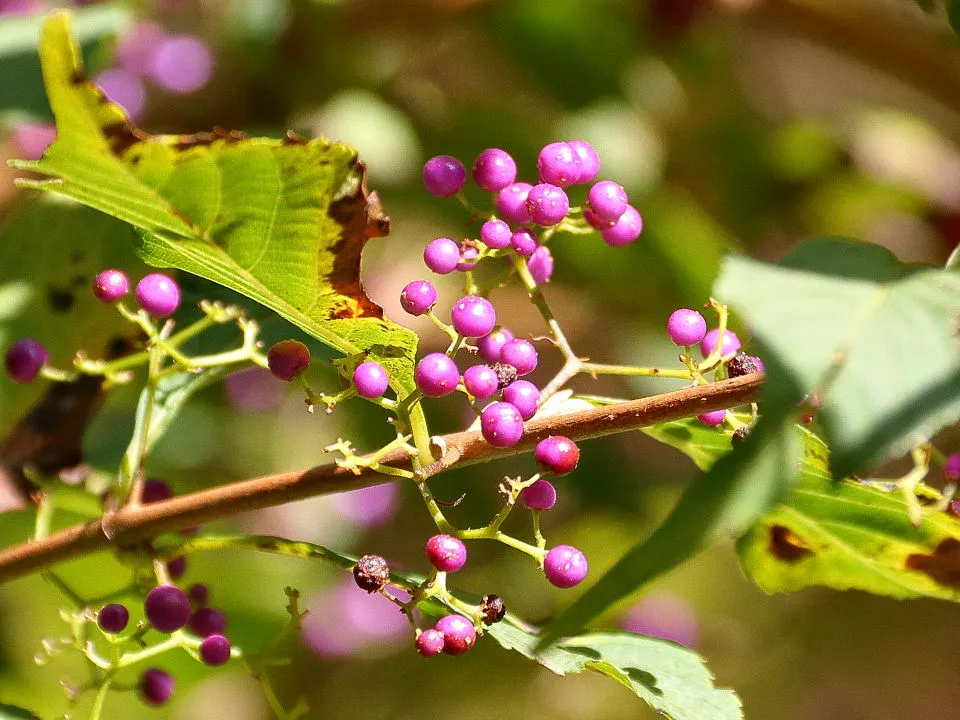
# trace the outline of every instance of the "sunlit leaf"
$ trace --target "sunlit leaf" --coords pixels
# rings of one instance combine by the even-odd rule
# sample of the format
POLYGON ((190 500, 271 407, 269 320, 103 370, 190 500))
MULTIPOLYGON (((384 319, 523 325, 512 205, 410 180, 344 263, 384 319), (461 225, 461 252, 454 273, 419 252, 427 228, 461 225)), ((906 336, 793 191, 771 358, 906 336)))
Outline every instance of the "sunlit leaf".
POLYGON ((26 709, 6 704, 0 704, 0 720, 39 720, 39 717, 26 709))

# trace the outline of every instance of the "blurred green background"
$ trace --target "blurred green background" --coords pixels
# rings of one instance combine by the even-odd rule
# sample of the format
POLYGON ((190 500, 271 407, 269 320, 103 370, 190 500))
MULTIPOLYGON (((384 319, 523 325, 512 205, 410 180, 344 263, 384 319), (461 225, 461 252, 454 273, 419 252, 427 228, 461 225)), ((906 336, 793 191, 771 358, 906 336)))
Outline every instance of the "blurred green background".
MULTIPOLYGON (((76 4, 88 24, 84 52, 91 75, 123 65, 124 39, 145 22, 202 39, 211 52, 212 76, 201 88, 178 93, 144 80, 140 126, 151 132, 189 132, 219 126, 278 137, 287 127, 357 146, 393 225, 392 235, 368 244, 362 272, 367 291, 391 317, 422 332, 422 350, 440 349, 444 339, 430 324, 405 317, 397 297, 408 280, 426 277, 421 248, 435 236, 465 237, 476 231, 459 205, 427 196, 419 182, 421 163, 434 154, 455 154, 468 166, 484 147, 502 147, 515 155, 522 180, 534 179, 536 152, 548 141, 578 137, 593 143, 602 158, 601 176, 623 183, 645 220, 644 236, 626 249, 610 249, 595 236, 559 236, 550 244, 558 266, 546 294, 577 351, 599 362, 670 363, 675 352, 663 333, 665 318, 678 306, 699 307, 707 300, 720 257, 731 249, 774 260, 801 237, 837 233, 883 244, 902 260, 941 264, 960 239, 960 55, 942 13, 926 14, 908 0, 260 0, 157 0, 130 4, 76 4)), ((953 605, 931 601, 904 603, 858 593, 812 592, 767 597, 742 576, 730 546, 709 550, 649 590, 660 603, 646 606, 649 624, 684 626, 721 684, 739 691, 749 718, 840 720, 957 718, 960 616, 953 605)), ((414 654, 409 630, 353 594, 332 569, 294 559, 229 553, 191 558, 185 582, 208 582, 215 605, 229 613, 231 639, 254 652, 284 624, 284 585, 299 588, 312 611, 306 644, 292 637, 279 648, 293 662, 270 673, 286 705, 305 696, 313 718, 601 719, 654 716, 620 686, 598 676, 558 678, 487 640, 465 657, 424 661, 414 654)), ((98 355, 113 317, 84 291, 90 276, 109 264, 137 268, 131 231, 86 209, 45 207, 12 185, 13 172, 0 165, 0 344, 25 333, 47 342, 61 365, 79 348, 98 355)), ((391 433, 374 407, 346 405, 331 416, 305 414, 301 399, 267 378, 250 377, 203 392, 150 459, 149 470, 183 493, 234 479, 323 462, 321 448, 341 435, 370 448, 391 433)), ((595 578, 657 524, 695 468, 684 457, 636 433, 584 444, 580 468, 559 482, 560 503, 544 522, 548 539, 584 548, 595 578)), ((421 571, 430 522, 414 488, 399 485, 380 493, 322 498, 245 516, 206 529, 280 534, 356 553, 382 552, 400 567, 421 571)), ((36 576, 0 586, 0 701, 26 705, 46 719, 63 716, 60 678, 81 681, 84 670, 72 656, 34 664, 42 639, 63 636, 57 590, 36 576)), ((175 656, 163 659, 180 684, 168 708, 146 709, 129 693, 111 695, 104 717, 256 720, 272 717, 255 681, 233 665, 215 672, 175 656)), ((41 2, 0 1, 0 160, 29 154, 23 122, 48 122, 33 45, 41 2)), ((578 591, 554 591, 531 564, 502 548, 479 544, 454 584, 468 591, 501 594, 510 609, 533 622, 548 619, 578 591)), ((461 524, 484 522, 496 505, 496 486, 505 473, 532 472, 531 460, 472 467, 434 481, 440 498, 467 497, 450 515, 461 524)), ((135 388, 114 392, 86 438, 87 459, 102 470, 113 470, 130 434, 135 388)), ((100 556, 65 566, 63 576, 90 595, 123 585, 126 569, 100 556)), ((675 388, 669 380, 576 379, 575 388, 595 394, 634 396, 675 388)), ((519 290, 503 289, 493 298, 516 335, 544 333, 519 290)), ((40 391, 0 381, 0 430, 6 432, 40 391)), ((466 405, 450 398, 431 404, 433 432, 462 428, 466 405)), ((22 512, 0 516, 0 540, 10 545, 27 537, 32 519, 22 512)), ((323 361, 314 364, 315 386, 333 388, 336 376, 323 361)), ((440 278, 441 306, 458 298, 457 278, 440 278)), ((607 627, 617 625, 639 595, 606 616, 607 627)), ((187 280, 190 294, 208 295, 210 287, 187 280)), ((538 379, 557 368, 557 358, 545 358, 538 379)), ((277 323, 266 330, 280 338, 294 333, 277 323)))

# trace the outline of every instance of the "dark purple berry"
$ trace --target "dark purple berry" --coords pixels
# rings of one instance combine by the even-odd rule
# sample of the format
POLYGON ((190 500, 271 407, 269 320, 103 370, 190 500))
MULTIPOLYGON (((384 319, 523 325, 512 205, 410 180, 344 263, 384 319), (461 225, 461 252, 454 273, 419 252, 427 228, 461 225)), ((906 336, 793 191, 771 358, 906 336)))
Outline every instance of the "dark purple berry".
POLYGON ((509 225, 501 219, 493 219, 485 222, 481 227, 479 238, 488 248, 495 249, 503 249, 509 246, 512 233, 509 225))
POLYGON ((269 370, 277 378, 286 381, 291 381, 300 373, 304 371, 309 367, 311 361, 310 350, 301 342, 291 339, 276 343, 269 349, 267 357, 269 370))
POLYGON ((490 397, 499 389, 499 381, 496 373, 493 368, 487 365, 475 365, 470 367, 464 372, 463 377, 464 386, 470 394, 477 399, 485 399, 490 397))
POLYGON ((552 483, 544 479, 540 479, 521 491, 519 498, 524 505, 532 510, 543 511, 551 509, 556 503, 557 495, 556 490, 552 483))
POLYGON ((585 555, 577 548, 567 545, 560 545, 551 549, 547 554, 544 560, 544 572, 547 579, 551 584, 559 588, 570 588, 578 584, 586 577, 588 570, 588 564, 585 555))
POLYGON ((188 587, 186 593, 191 602, 192 606, 196 608, 201 608, 207 605, 210 593, 207 585, 202 583, 194 583, 188 587))
POLYGON ((141 494, 141 503, 146 504, 163 501, 172 497, 173 493, 169 486, 165 481, 158 479, 149 479, 144 482, 141 494))
POLYGON ((473 168, 473 178, 477 185, 482 189, 488 192, 498 192, 515 181, 517 173, 517 166, 511 155, 502 149, 490 148, 481 152, 476 159, 473 168))
POLYGON ((527 266, 530 273, 536 284, 541 285, 545 284, 550 281, 554 270, 554 260, 548 247, 544 246, 539 246, 533 253, 527 261, 527 266))
POLYGON ((483 595, 480 605, 481 620, 484 624, 489 626, 501 621, 504 617, 506 613, 506 607, 502 599, 498 596, 494 594, 483 595))
POLYGON ((167 562, 167 568, 171 579, 176 580, 181 578, 185 574, 187 566, 187 560, 185 556, 179 556, 167 562))
POLYGON ((527 208, 533 222, 541 226, 547 227, 555 225, 565 219, 569 211, 569 200, 565 191, 561 188, 548 183, 542 183, 533 187, 528 194, 527 201, 527 208))
POLYGON ((597 220, 603 223, 616 223, 626 210, 629 200, 628 196, 623 187, 614 182, 605 180, 596 183, 588 190, 587 201, 597 220))
POLYGON ((122 631, 126 628, 129 621, 129 613, 126 607, 122 604, 112 603, 104 606, 99 612, 97 616, 97 623, 99 628, 105 632, 112 633, 118 633, 122 631))
POLYGON ((506 342, 513 339, 513 334, 507 329, 502 327, 498 327, 486 335, 478 339, 476 343, 479 353, 482 359, 489 363, 494 363, 499 362, 501 349, 506 342))
POLYGON ((955 453, 948 456, 945 461, 943 469, 943 476, 945 481, 955 483, 960 482, 960 453, 955 453))
POLYGON ((507 387, 517 380, 518 375, 515 367, 507 363, 496 362, 493 366, 494 371, 498 379, 498 387, 502 389, 507 387))
POLYGON ((424 657, 433 657, 440 653, 444 648, 444 636, 442 632, 434 628, 422 631, 416 638, 415 645, 417 652, 424 657))
POLYGON ((231 645, 228 639, 221 634, 210 634, 201 643, 199 647, 199 654, 203 663, 209 666, 221 666, 227 663, 230 658, 231 652, 231 645))
POLYGON ((492 331, 496 324, 496 313, 491 303, 485 298, 473 295, 469 295, 456 302, 451 311, 451 324, 458 333, 466 337, 475 338, 483 337, 492 331))
POLYGON ((508 402, 494 402, 487 406, 481 414, 481 431, 484 438, 489 444, 495 447, 508 447, 518 443, 523 434, 523 419, 518 409, 512 404, 508 402))
POLYGON ((565 142, 554 142, 543 147, 539 153, 537 162, 539 179, 541 183, 549 183, 562 188, 579 182, 582 171, 582 162, 579 155, 574 148, 565 142))
POLYGON ((170 277, 161 273, 152 273, 141 279, 136 286, 135 296, 140 307, 150 315, 156 318, 166 317, 174 313, 180 305, 181 295, 179 285, 170 277))
MULTIPOLYGON (((700 349, 703 357, 707 357, 715 351, 718 345, 719 329, 715 328, 707 332, 700 344, 700 349)), ((734 354, 741 348, 741 344, 737 336, 732 331, 728 330, 725 332, 721 354, 724 357, 734 354)))
POLYGON ((154 588, 147 594, 145 601, 145 614, 147 619, 156 630, 167 633, 173 632, 185 626, 190 616, 190 601, 180 588, 172 585, 162 585, 154 588))
POLYGON ((460 379, 459 372, 455 363, 451 358, 442 353, 431 353, 420 360, 415 369, 415 381, 417 386, 425 396, 437 398, 447 395, 455 391, 460 379))
POLYGON ((5 370, 9 377, 17 383, 27 383, 32 382, 49 359, 49 354, 46 348, 40 343, 30 338, 21 338, 9 347, 5 355, 5 370))
POLYGON ((540 396, 539 389, 531 382, 524 380, 516 380, 503 389, 503 400, 517 408, 522 420, 528 420, 536 414, 540 396))
POLYGON ((689 346, 697 344, 703 340, 706 333, 706 321, 700 313, 692 309, 682 308, 673 312, 668 319, 667 326, 668 335, 673 343, 679 346, 689 346))
POLYGON ((581 161, 581 170, 579 178, 577 182, 580 184, 586 184, 592 182, 596 177, 599 172, 600 166, 600 159, 595 149, 590 144, 585 141, 579 140, 571 140, 566 143, 574 149, 581 161))
POLYGON ((524 257, 530 257, 539 246, 536 234, 528 228, 521 228, 512 233, 511 238, 511 246, 518 254, 524 257))
POLYGON ((765 372, 765 366, 762 360, 757 356, 748 356, 754 364, 758 372, 765 372))
POLYGON ((174 691, 175 681, 170 674, 157 668, 149 668, 141 675, 139 687, 141 696, 145 703, 152 706, 162 706, 168 702, 174 691))
POLYGON ((726 414, 726 410, 718 410, 701 414, 697 416, 701 423, 709 427, 716 427, 724 422, 726 414))
POLYGON ((466 181, 466 170, 459 160, 451 156, 439 155, 428 160, 423 167, 422 178, 424 186, 429 193, 437 197, 448 197, 454 195, 462 188, 466 181))
POLYGON ((472 622, 461 615, 451 614, 440 619, 435 626, 436 630, 442 633, 444 641, 443 652, 452 655, 461 655, 472 648, 476 640, 476 630, 472 622))
POLYGON ((562 436, 550 436, 539 442, 536 447, 534 457, 539 466, 545 471, 558 476, 567 474, 575 469, 580 459, 580 450, 574 441, 562 436))
POLYGON ((729 378, 734 378, 752 374, 758 372, 758 368, 754 362, 752 357, 740 352, 731 359, 727 364, 727 372, 729 378))
POLYGON ((434 306, 437 301, 438 295, 436 288, 433 284, 425 280, 416 280, 407 284, 402 291, 400 297, 400 303, 405 312, 417 316, 424 314, 434 306))
POLYGON ((130 283, 126 274, 119 270, 113 269, 108 269, 99 273, 94 279, 93 288, 94 295, 100 300, 106 303, 114 303, 129 293, 130 287, 130 283))
POLYGON ((200 637, 205 637, 216 634, 223 634, 227 626, 227 617, 221 612, 213 608, 206 607, 195 610, 190 616, 187 625, 191 632, 200 637))
POLYGON ((440 534, 430 537, 426 544, 426 553, 430 562, 439 572, 455 572, 462 568, 467 558, 467 549, 462 541, 450 535, 440 534))
POLYGON ((460 243, 460 259, 456 267, 456 271, 464 272, 472 270, 476 267, 479 261, 479 250, 473 242, 474 241, 466 240, 460 243))
POLYGON ((352 570, 356 584, 362 589, 369 593, 377 592, 389 582, 389 566, 383 557, 376 555, 363 555, 352 570))
POLYGON ((454 271, 460 261, 460 245, 450 238, 441 237, 433 240, 426 247, 423 254, 424 262, 428 269, 438 274, 448 274, 454 271))
POLYGON ((524 224, 531 220, 526 204, 527 197, 533 185, 522 182, 516 182, 504 188, 498 193, 496 205, 498 215, 507 222, 514 225, 524 224))
POLYGON ((636 209, 629 205, 613 226, 600 232, 601 237, 606 244, 612 247, 623 247, 635 241, 641 234, 643 227, 642 218, 636 209))
POLYGON ((387 389, 389 385, 389 378, 387 373, 381 365, 374 361, 366 361, 356 367, 353 374, 353 383, 359 395, 368 398, 380 397, 387 389))
POLYGON ((526 375, 536 369, 538 362, 538 354, 535 347, 530 341, 524 339, 516 338, 505 343, 501 349, 500 354, 500 362, 506 363, 514 366, 519 376, 526 375))

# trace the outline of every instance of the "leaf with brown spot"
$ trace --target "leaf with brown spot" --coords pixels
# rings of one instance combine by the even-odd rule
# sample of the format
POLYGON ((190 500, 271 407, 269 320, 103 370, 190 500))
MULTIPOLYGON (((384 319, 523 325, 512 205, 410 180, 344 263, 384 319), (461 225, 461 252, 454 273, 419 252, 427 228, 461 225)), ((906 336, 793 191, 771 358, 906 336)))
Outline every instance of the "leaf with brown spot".
POLYGON ((960 540, 951 537, 945 539, 939 543, 933 553, 928 555, 920 554, 912 554, 907 557, 906 565, 908 569, 925 573, 938 583, 960 589, 960 540))
POLYGON ((801 538, 787 528, 780 525, 772 525, 770 529, 770 540, 769 549, 771 554, 782 561, 794 563, 814 553, 801 538))

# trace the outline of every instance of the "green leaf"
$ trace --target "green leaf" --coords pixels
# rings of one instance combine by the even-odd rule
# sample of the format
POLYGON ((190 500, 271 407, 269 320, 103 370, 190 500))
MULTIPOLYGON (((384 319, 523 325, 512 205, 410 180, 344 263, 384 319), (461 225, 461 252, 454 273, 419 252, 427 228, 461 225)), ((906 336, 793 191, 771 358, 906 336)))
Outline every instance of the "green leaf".
POLYGON ((0 704, 0 720, 41 720, 38 716, 23 708, 5 704, 0 704))
POLYGON ((955 33, 960 34, 960 1, 956 0, 946 0, 947 4, 947 16, 951 27, 955 33))
POLYGON ((363 167, 352 148, 322 138, 307 142, 291 134, 285 141, 248 137, 234 131, 186 136, 150 136, 131 126, 121 108, 111 104, 85 77, 70 30, 69 14, 58 11, 44 23, 40 51, 45 83, 57 124, 57 140, 37 162, 15 161, 14 166, 47 176, 46 180, 20 179, 18 184, 66 196, 134 225, 141 237, 140 255, 149 265, 180 268, 225 286, 267 306, 309 334, 345 355, 367 353, 386 367, 399 393, 411 391, 415 334, 383 318, 381 308, 367 298, 359 281, 361 250, 370 237, 386 235, 389 226, 375 195, 366 192, 363 167))
POLYGON ((902 493, 892 493, 851 480, 833 481, 827 468, 827 447, 812 434, 807 442, 817 460, 805 462, 795 490, 785 502, 775 508, 738 541, 737 549, 743 568, 765 592, 793 592, 809 586, 827 586, 839 590, 856 589, 897 598, 932 597, 960 602, 960 520, 942 511, 926 516, 918 527, 912 524, 902 493))
POLYGON ((538 636, 505 621, 490 627, 486 632, 505 648, 514 650, 537 662, 558 675, 578 674, 589 670, 608 676, 625 686, 663 716, 675 720, 735 720, 743 717, 740 701, 732 690, 714 688, 711 675, 698 655, 690 650, 666 641, 622 632, 598 632, 567 639, 537 654, 538 636))
POLYGON ((729 453, 731 446, 730 433, 719 429, 706 426, 696 418, 688 418, 664 423, 640 429, 647 435, 684 453, 702 470, 707 471, 720 458, 729 453))
POLYGON ((960 320, 960 272, 900 264, 891 253, 876 245, 841 239, 823 239, 800 244, 776 266, 740 257, 728 258, 717 284, 716 295, 731 305, 752 329, 764 347, 763 361, 772 360, 783 367, 783 373, 768 373, 768 384, 780 388, 787 382, 818 393, 822 406, 819 413, 832 454, 832 470, 835 477, 847 477, 878 459, 903 454, 907 449, 960 419, 960 356, 957 333, 960 320))

